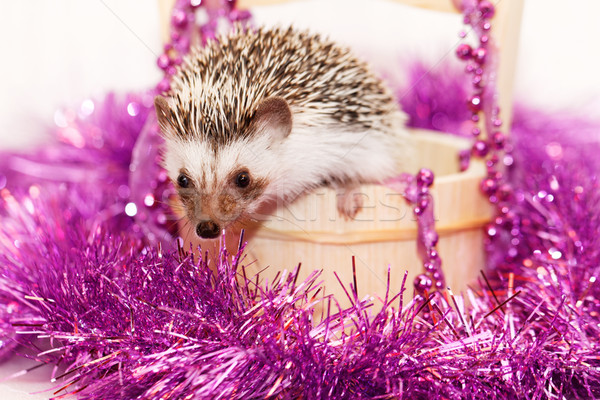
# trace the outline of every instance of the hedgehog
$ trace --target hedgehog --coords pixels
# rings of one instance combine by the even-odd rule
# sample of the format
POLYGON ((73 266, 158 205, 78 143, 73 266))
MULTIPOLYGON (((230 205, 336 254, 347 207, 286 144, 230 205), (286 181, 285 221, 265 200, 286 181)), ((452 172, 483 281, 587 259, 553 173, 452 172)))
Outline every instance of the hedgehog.
POLYGON ((352 219, 362 207, 361 184, 380 183, 400 172, 404 161, 408 157, 404 114, 388 88, 371 70, 367 64, 353 55, 350 50, 320 35, 291 28, 236 29, 193 50, 184 59, 174 76, 169 91, 155 97, 155 108, 161 134, 164 139, 163 165, 176 188, 187 217, 200 238, 215 238, 235 222, 256 221, 256 214, 266 204, 277 205, 286 204, 317 187, 328 185, 336 191, 338 212, 344 217, 352 219))

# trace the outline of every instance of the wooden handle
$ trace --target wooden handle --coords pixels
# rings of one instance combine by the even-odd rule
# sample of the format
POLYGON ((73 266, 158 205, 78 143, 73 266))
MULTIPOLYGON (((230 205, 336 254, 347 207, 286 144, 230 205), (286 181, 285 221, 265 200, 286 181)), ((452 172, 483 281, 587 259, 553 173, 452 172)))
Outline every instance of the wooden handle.
MULTIPOLYGON (((456 13, 460 12, 455 3, 460 3, 460 0, 390 0, 392 1, 405 4, 409 6, 417 7, 436 11, 456 13)), ((244 9, 256 6, 272 5, 275 4, 288 2, 297 0, 238 0, 237 4, 239 8, 244 9)))
POLYGON ((499 63, 497 67, 497 76, 498 104, 500 108, 500 117, 503 122, 503 133, 507 136, 510 132, 510 125, 512 121, 514 80, 515 76, 521 23, 524 4, 524 0, 512 0, 508 1, 499 1, 496 5, 496 12, 493 22, 493 36, 498 49, 499 63))
POLYGON ((170 40, 170 20, 172 9, 175 3, 175 0, 158 0, 160 26, 161 39, 163 43, 168 43, 170 40))

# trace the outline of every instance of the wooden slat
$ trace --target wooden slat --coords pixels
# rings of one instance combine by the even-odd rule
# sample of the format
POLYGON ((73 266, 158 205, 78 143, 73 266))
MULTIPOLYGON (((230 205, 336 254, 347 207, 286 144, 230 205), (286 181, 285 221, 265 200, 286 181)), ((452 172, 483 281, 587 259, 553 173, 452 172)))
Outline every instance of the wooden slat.
MULTIPOLYGON (((266 226, 258 231, 257 237, 283 241, 303 241, 320 244, 335 245, 343 245, 373 243, 407 241, 414 241, 418 238, 418 233, 416 225, 411 228, 404 228, 385 230, 354 231, 341 233, 329 231, 312 231, 308 232, 300 230, 275 230, 266 226)), ((443 225, 435 228, 440 238, 465 231, 476 230, 480 230, 488 224, 490 219, 489 215, 486 214, 470 220, 465 219, 452 225, 443 225)))

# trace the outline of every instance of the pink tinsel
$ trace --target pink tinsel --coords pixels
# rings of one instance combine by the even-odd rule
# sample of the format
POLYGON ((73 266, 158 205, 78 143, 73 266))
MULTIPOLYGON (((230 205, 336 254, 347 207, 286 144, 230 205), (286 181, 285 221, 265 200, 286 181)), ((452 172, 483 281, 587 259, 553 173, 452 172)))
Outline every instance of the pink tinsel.
MULTIPOLYGON (((5 154, 2 160, 0 251, 0 330, 4 354, 14 353, 16 345, 26 346, 39 362, 61 365, 67 370, 58 382, 73 383, 81 398, 227 398, 387 398, 391 396, 415 398, 591 398, 600 396, 599 351, 598 225, 599 209, 595 147, 582 141, 584 132, 597 130, 598 124, 570 118, 559 119, 520 108, 516 110, 513 130, 516 146, 512 181, 518 189, 510 211, 521 227, 518 238, 502 230, 502 221, 494 221, 489 247, 494 266, 467 295, 470 306, 460 297, 433 295, 426 303, 389 292, 382 312, 371 314, 369 304, 358 300, 351 285, 347 290, 355 305, 347 310, 338 310, 335 299, 324 299, 327 312, 322 323, 313 321, 314 294, 318 291, 318 274, 303 282, 296 282, 294 273, 283 273, 281 281, 268 287, 255 284, 256 277, 243 278, 241 256, 222 254, 220 259, 196 260, 179 250, 162 250, 149 241, 134 219, 126 214, 129 165, 135 141, 151 110, 142 96, 108 97, 85 120, 73 119, 85 145, 77 147, 63 139, 31 155, 5 154), (125 112, 131 102, 140 103, 142 112, 133 117, 125 112), (36 344, 52 338, 49 352, 34 351, 36 344), (213 276, 207 264, 218 265, 219 274, 213 276)), ((424 83, 429 89, 413 99, 439 98, 434 115, 418 115, 423 124, 443 112, 448 126, 460 126, 462 115, 456 115, 447 91, 435 93, 445 78, 432 76, 424 83)))

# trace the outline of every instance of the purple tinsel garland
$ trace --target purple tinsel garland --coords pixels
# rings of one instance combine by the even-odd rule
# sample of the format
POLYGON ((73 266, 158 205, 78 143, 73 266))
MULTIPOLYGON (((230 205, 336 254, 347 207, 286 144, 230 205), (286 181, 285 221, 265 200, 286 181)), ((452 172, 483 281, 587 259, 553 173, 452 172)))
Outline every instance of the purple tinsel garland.
MULTIPOLYGON (((129 200, 125 192, 134 142, 151 110, 144 105, 134 117, 126 112, 129 103, 144 104, 144 96, 108 97, 89 117, 72 120, 83 140, 63 140, 32 155, 3 155, 2 224, 0 231, 0 295, 2 299, 0 332, 5 354, 14 353, 17 343, 32 350, 27 354, 40 362, 62 366, 56 373, 59 383, 83 398, 267 398, 422 398, 591 398, 600 396, 599 349, 598 227, 598 162, 594 156, 595 147, 583 141, 585 131, 597 131, 597 125, 567 118, 558 119, 517 109, 513 129, 516 147, 512 181, 519 190, 512 201, 512 215, 522 226, 517 242, 495 222, 487 229, 495 230, 492 256, 502 260, 477 287, 465 294, 471 305, 464 305, 462 298, 435 294, 424 305, 402 294, 389 293, 382 311, 371 315, 368 302, 356 300, 352 286, 347 289, 355 306, 339 311, 334 298, 324 300, 328 314, 318 323, 313 320, 314 296, 319 287, 317 274, 305 282, 295 282, 294 273, 283 273, 281 281, 268 287, 256 286, 254 277, 244 278, 236 267, 240 256, 223 254, 219 260, 197 260, 179 251, 161 250, 147 241, 125 209, 129 200), (518 249, 507 262, 505 256, 508 247, 518 249), (218 266, 219 274, 212 275, 208 264, 218 266), (43 342, 50 350, 34 350, 43 342), (52 166, 59 174, 47 173, 52 166)), ((460 125, 459 118, 442 106, 435 109, 460 125)), ((433 82, 446 78, 430 76, 429 88, 444 87, 433 82)), ((448 95, 431 91, 420 100, 448 95)), ((451 99, 437 104, 455 104, 451 99)))

